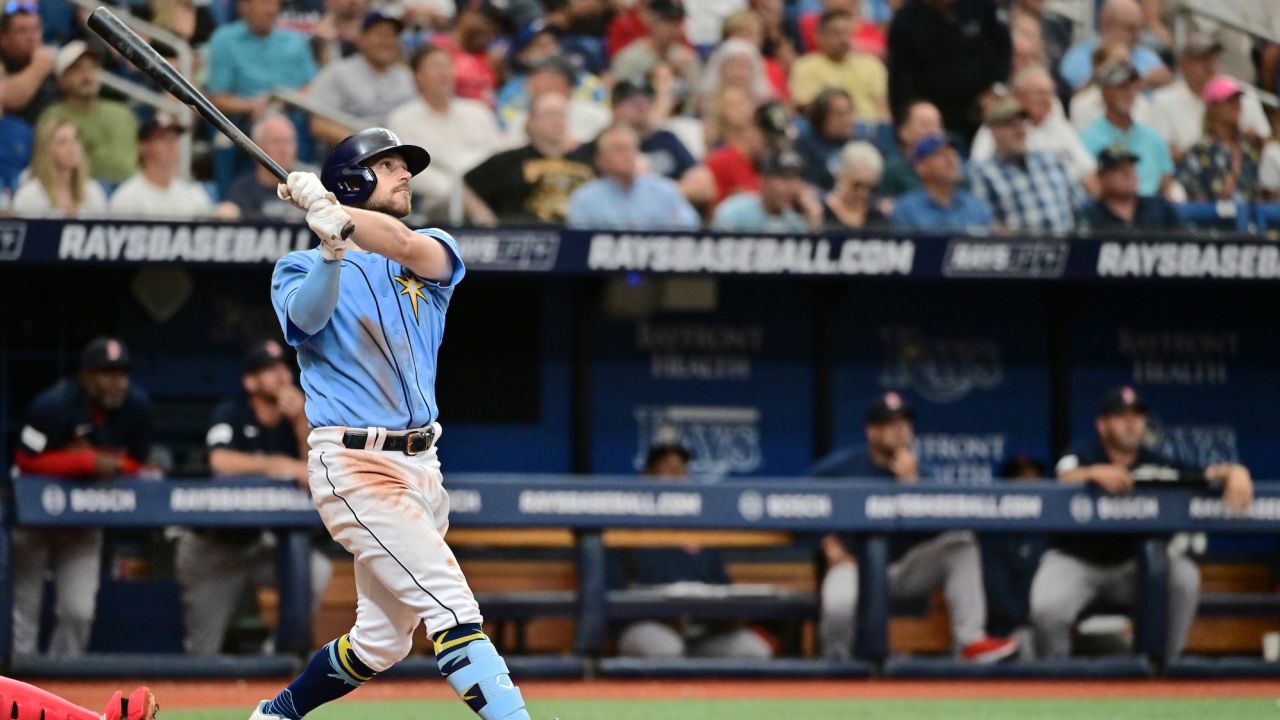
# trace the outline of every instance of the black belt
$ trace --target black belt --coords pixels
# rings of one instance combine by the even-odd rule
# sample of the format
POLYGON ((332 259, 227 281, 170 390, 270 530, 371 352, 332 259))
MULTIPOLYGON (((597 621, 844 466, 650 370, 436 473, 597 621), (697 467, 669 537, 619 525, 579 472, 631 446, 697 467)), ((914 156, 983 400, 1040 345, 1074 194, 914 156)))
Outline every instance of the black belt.
MULTIPOLYGON (((402 452, 406 455, 412 456, 428 451, 434 444, 436 434, 434 428, 421 429, 398 434, 388 434, 383 441, 381 448, 373 448, 385 451, 402 452)), ((360 430, 347 430, 343 436, 343 444, 347 449, 365 450, 369 432, 360 430)))

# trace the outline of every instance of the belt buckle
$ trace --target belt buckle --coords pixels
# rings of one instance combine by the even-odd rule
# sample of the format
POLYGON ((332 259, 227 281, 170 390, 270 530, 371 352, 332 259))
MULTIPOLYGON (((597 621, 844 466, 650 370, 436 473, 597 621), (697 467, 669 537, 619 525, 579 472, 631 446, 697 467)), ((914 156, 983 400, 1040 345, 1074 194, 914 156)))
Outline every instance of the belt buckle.
POLYGON ((414 430, 408 433, 405 437, 406 439, 404 453, 408 456, 415 456, 429 449, 431 444, 433 433, 429 431, 414 430))

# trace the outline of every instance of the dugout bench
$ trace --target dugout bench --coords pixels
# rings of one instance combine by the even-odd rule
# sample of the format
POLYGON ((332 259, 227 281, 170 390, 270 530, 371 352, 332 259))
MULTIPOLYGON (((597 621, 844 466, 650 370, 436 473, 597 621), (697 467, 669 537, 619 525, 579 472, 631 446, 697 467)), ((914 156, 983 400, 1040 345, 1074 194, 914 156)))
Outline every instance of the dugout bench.
MULTIPOLYGON (((866 538, 860 560, 859 655, 897 676, 1062 674, 1062 668, 1033 663, 986 666, 961 665, 944 659, 888 658, 888 536, 893 533, 969 529, 990 532, 1132 532, 1160 536, 1183 531, 1280 533, 1280 491, 1261 482, 1254 505, 1245 517, 1228 517, 1218 499, 1174 488, 1120 499, 1048 483, 972 487, 929 485, 898 487, 881 483, 748 480, 658 486, 636 478, 453 475, 448 481, 455 508, 451 522, 464 535, 468 528, 572 528, 577 566, 576 591, 539 597, 481 597, 497 616, 573 611, 577 655, 524 666, 535 672, 648 675, 695 671, 770 676, 860 675, 873 669, 865 663, 842 665, 788 658, 764 663, 677 661, 664 664, 624 659, 605 659, 589 667, 583 659, 599 657, 610 620, 655 616, 723 615, 724 602, 698 597, 672 603, 671 598, 609 593, 606 586, 605 550, 609 543, 643 545, 654 541, 643 529, 797 532, 857 532, 866 538)), ((276 529, 282 538, 278 646, 294 664, 312 650, 307 614, 309 534, 320 524, 307 494, 290 486, 263 480, 207 481, 120 481, 89 485, 46 478, 14 478, 14 515, 3 522, 26 527, 252 527, 276 529)), ((1166 658, 1163 638, 1164 592, 1142 592, 1135 643, 1138 658, 1083 663, 1067 673, 1100 676, 1142 676, 1161 668, 1170 674, 1234 671, 1267 674, 1275 669, 1166 658)), ((210 663, 195 658, 145 656, 140 658, 97 658, 53 664, 38 660, 23 669, 33 676, 42 670, 78 675, 100 671, 163 674, 252 674, 254 658, 218 659, 210 663)), ((0 533, 0 650, 8 660, 12 634, 8 531, 0 533)), ((813 599, 793 596, 748 603, 734 597, 734 611, 767 615, 813 613, 813 599)), ((1143 551, 1144 587, 1161 587, 1166 565, 1163 539, 1151 539, 1143 551)), ((427 657, 399 668, 400 673, 434 670, 434 661, 427 657)), ((1275 606, 1263 597, 1253 597, 1243 607, 1265 614, 1275 606)))

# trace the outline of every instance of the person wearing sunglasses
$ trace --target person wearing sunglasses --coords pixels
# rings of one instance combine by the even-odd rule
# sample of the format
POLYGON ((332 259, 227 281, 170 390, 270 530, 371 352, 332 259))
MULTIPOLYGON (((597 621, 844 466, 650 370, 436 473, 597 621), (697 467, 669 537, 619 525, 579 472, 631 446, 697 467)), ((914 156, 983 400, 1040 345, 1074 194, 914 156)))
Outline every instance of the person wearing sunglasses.
POLYGON ((54 76, 55 50, 43 45, 43 29, 37 6, 31 2, 12 0, 3 6, 3 11, 0 15, 0 61, 8 77, 3 90, 3 106, 5 113, 19 118, 31 125, 35 124, 40 113, 57 99, 58 91, 54 76))
POLYGON ((880 181, 884 164, 879 151, 867 141, 856 141, 845 144, 839 155, 834 188, 822 196, 823 212, 823 225, 829 228, 855 229, 886 224, 887 218, 875 201, 875 189, 880 181))

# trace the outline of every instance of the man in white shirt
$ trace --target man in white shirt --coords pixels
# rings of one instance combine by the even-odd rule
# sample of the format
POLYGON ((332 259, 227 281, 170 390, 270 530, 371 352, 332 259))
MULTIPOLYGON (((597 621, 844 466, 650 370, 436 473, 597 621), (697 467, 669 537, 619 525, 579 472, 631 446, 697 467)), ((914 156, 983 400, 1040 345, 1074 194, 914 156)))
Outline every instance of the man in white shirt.
POLYGON ((399 106, 389 114, 386 127, 397 134, 403 142, 432 148, 432 164, 410 180, 410 187, 423 201, 426 212, 433 214, 448 205, 463 188, 462 178, 465 173, 504 147, 504 137, 491 110, 481 102, 454 96, 456 73, 452 54, 443 47, 428 43, 418 47, 410 61, 419 96, 399 106))
POLYGON ((375 11, 366 15, 358 41, 359 54, 332 62, 321 70, 313 82, 308 97, 322 107, 334 109, 359 120, 360 127, 352 128, 318 116, 312 118, 311 131, 324 142, 335 144, 355 131, 368 127, 385 125, 388 112, 414 97, 413 75, 403 62, 400 39, 404 26, 400 20, 375 11))
POLYGON ((208 195, 200 185, 178 177, 181 158, 179 138, 186 130, 167 114, 157 114, 142 124, 138 133, 140 168, 138 172, 119 186, 109 200, 109 216, 124 218, 159 218, 182 219, 206 218, 213 215, 213 205, 208 195))
MULTIPOLYGON (((1011 83, 1013 96, 1027 113, 1026 150, 1030 152, 1046 152, 1056 156, 1066 165, 1071 179, 1082 185, 1091 196, 1097 195, 1096 160, 1083 145, 1076 130, 1055 105, 1055 85, 1049 72, 1042 66, 1036 65, 1024 69, 1015 74, 1011 83)), ((971 162, 987 160, 995 156, 995 145, 990 128, 985 124, 975 136, 970 155, 971 162)))
MULTIPOLYGON (((1194 32, 1188 36, 1179 60, 1180 77, 1171 84, 1156 91, 1152 97, 1152 112, 1147 120, 1168 143, 1176 163, 1184 153, 1202 137, 1205 106, 1202 96, 1205 84, 1219 72, 1219 59, 1224 46, 1207 34, 1194 32)), ((1257 95, 1246 86, 1241 100, 1240 129, 1246 134, 1263 140, 1270 136, 1271 129, 1257 95)))

